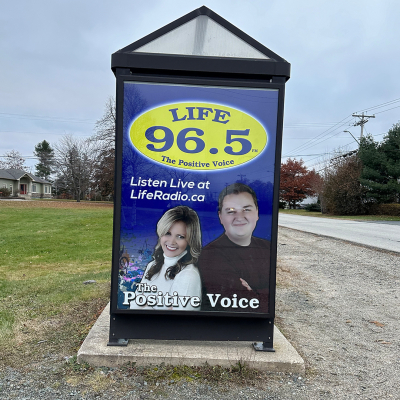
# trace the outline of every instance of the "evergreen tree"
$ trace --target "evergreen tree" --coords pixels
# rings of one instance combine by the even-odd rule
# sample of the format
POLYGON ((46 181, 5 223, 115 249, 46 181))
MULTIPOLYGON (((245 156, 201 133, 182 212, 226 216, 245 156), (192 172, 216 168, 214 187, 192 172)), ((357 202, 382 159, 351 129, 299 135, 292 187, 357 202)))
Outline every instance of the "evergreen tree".
POLYGON ((388 132, 381 143, 377 143, 370 135, 362 139, 360 145, 359 156, 362 162, 363 167, 360 178, 360 182, 367 190, 367 197, 377 203, 382 203, 399 202, 400 186, 400 123, 396 123, 388 132))
POLYGON ((53 171, 54 161, 54 151, 46 140, 44 140, 35 147, 34 155, 39 158, 39 163, 35 165, 36 171, 36 175, 43 178, 47 180, 53 171))

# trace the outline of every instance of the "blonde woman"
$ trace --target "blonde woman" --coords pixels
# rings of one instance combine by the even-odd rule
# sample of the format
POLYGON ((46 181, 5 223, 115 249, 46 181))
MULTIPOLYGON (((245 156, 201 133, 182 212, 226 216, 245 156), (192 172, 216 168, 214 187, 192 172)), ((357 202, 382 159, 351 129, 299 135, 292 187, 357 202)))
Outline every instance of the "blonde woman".
POLYGON ((148 301, 142 306, 138 305, 132 301, 130 305, 130 309, 137 309, 176 310, 199 311, 201 299, 201 280, 197 265, 201 250, 201 232, 199 219, 197 213, 192 209, 186 206, 177 206, 165 212, 157 224, 158 241, 155 247, 152 260, 147 266, 136 293, 147 297, 148 301), (157 288, 155 293, 146 293, 143 289, 145 284, 157 288), (158 301, 159 297, 163 297, 162 301, 158 301), (199 299, 195 301, 191 299, 199 299))

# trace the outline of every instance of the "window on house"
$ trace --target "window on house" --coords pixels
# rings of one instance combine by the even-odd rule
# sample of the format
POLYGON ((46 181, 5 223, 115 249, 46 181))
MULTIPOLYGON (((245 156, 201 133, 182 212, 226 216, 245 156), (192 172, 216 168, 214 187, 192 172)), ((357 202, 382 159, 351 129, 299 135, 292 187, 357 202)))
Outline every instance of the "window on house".
POLYGON ((9 189, 10 189, 10 193, 13 194, 13 186, 14 185, 10 184, 9 189))
POLYGON ((38 191, 36 190, 37 188, 36 184, 32 184, 32 192, 35 193, 38 191))
POLYGON ((45 193, 48 193, 48 187, 46 184, 45 189, 45 193))

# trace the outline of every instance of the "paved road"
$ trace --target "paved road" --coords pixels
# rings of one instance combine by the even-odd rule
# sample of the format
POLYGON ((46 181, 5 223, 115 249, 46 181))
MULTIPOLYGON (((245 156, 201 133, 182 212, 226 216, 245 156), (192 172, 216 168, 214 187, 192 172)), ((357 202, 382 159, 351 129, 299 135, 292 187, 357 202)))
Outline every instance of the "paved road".
POLYGON ((400 253, 400 221, 358 221, 311 217, 284 214, 280 212, 278 225, 290 228, 312 233, 341 239, 357 243, 400 253))

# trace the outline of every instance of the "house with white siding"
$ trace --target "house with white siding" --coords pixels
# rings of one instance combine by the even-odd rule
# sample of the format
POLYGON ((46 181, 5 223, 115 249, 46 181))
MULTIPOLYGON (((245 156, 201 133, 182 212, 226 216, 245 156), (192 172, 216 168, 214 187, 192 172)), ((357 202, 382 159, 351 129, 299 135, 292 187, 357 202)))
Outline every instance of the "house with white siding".
POLYGON ((0 169, 0 188, 8 188, 11 192, 11 196, 18 197, 23 197, 27 199, 38 198, 51 198, 52 186, 51 182, 20 169, 0 169))

